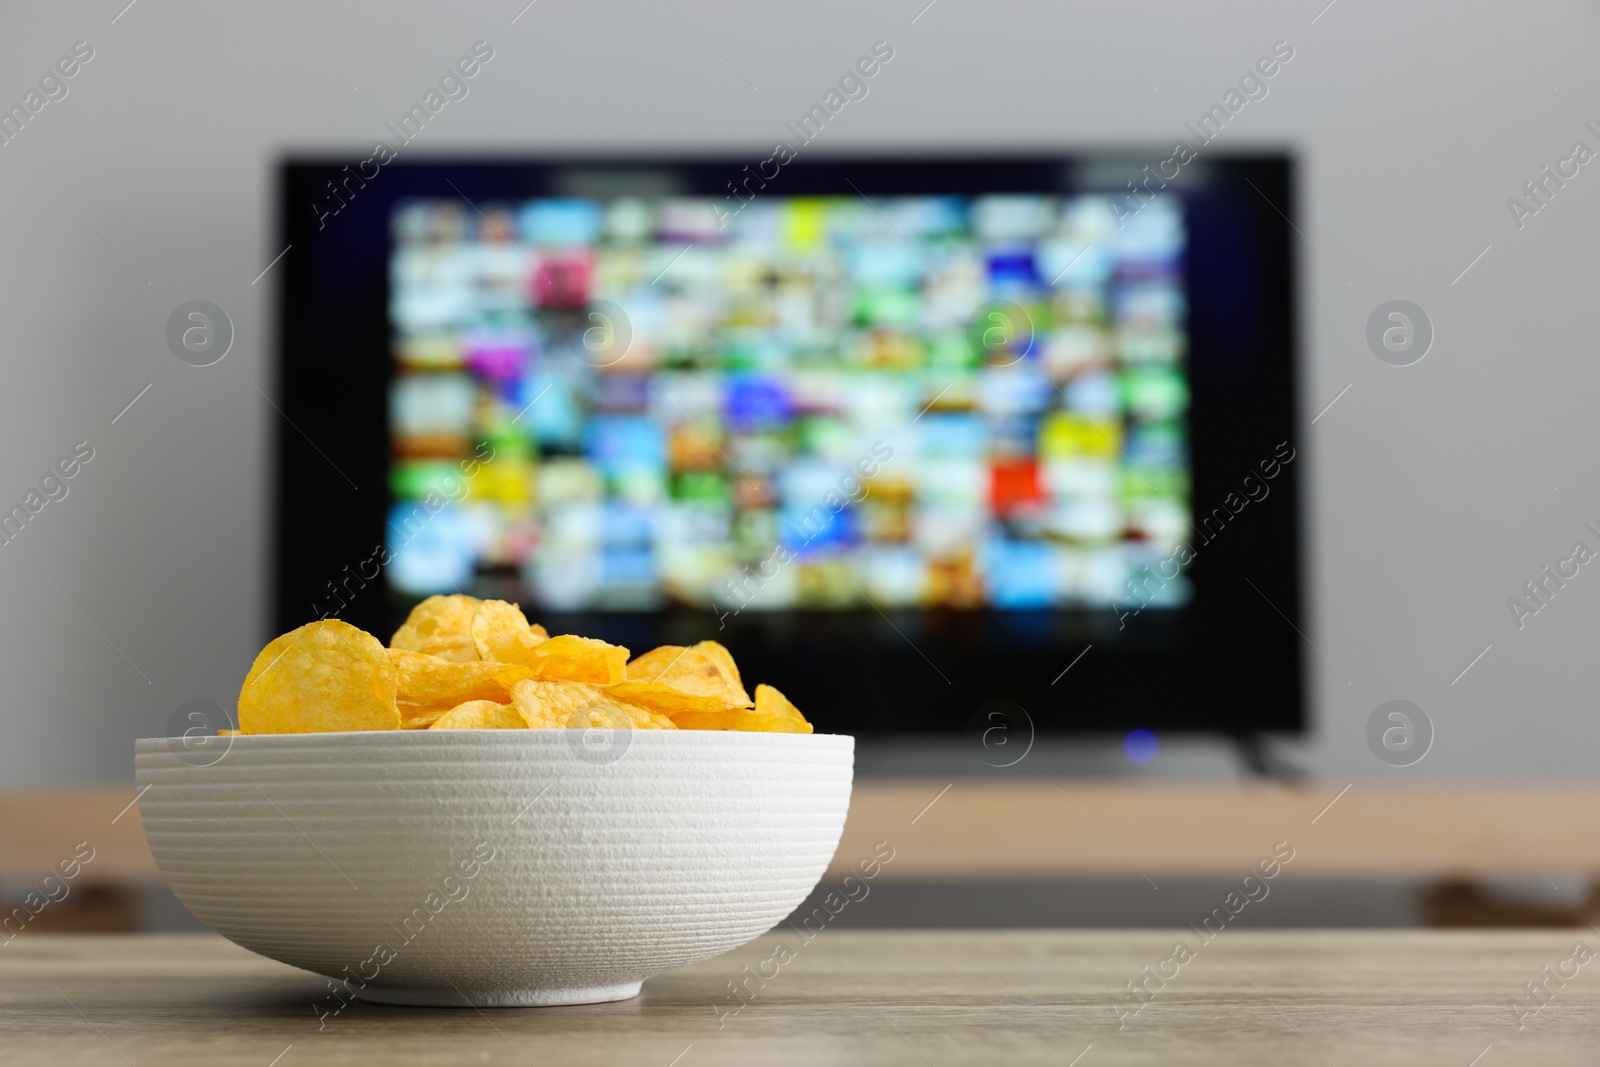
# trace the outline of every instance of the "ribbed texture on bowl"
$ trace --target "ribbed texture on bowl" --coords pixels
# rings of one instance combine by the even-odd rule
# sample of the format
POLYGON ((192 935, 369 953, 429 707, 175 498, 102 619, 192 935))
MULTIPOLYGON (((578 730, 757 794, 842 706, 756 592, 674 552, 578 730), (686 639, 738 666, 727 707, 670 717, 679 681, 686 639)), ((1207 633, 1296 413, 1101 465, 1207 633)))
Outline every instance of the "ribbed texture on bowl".
POLYGON ((839 841, 850 797, 854 739, 845 736, 638 730, 615 763, 593 762, 575 730, 368 733, 239 737, 216 763, 202 767, 172 738, 141 739, 135 749, 144 830, 160 870, 179 899, 214 931, 260 954, 392 995, 436 995, 436 1002, 529 1003, 560 1001, 563 991, 618 987, 731 949, 767 930, 793 910, 818 883, 839 841))

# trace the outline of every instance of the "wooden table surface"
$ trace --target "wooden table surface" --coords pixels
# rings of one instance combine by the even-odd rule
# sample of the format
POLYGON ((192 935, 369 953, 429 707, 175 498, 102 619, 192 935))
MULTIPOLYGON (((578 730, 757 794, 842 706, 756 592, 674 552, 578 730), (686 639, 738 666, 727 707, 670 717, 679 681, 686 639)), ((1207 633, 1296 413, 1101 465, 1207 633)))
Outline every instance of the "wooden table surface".
POLYGON ((72 937, 22 934, 0 950, 0 1062, 60 1065, 228 1065, 294 1067, 315 1064, 633 1064, 657 1067, 769 1064, 1054 1065, 1173 1064, 1490 1067, 1595 1063, 1600 1023, 1600 962, 1576 963, 1573 945, 1584 942, 1586 960, 1600 947, 1600 932, 1226 931, 1207 944, 1191 931, 823 932, 808 944, 784 930, 721 957, 652 979, 635 1000, 605 1005, 533 1009, 411 1009, 352 1003, 320 1029, 311 1002, 325 991, 323 979, 255 956, 213 936, 72 937), (781 939, 795 956, 736 1013, 726 984, 771 955, 781 939), (1171 975, 1136 1015, 1125 987, 1148 967, 1171 975), (1511 1005, 1529 998, 1523 983, 1542 981, 1549 989, 1540 1012, 1519 1017, 1511 1005), (1181 939, 1193 955, 1180 965, 1163 964, 1181 939))

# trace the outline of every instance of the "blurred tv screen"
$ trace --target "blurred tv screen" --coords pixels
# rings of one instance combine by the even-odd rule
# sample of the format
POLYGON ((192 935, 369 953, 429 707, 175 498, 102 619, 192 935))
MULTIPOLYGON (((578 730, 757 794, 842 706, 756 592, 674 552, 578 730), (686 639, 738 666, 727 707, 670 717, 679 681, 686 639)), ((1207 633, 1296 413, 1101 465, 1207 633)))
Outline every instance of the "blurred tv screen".
MULTIPOLYGON (((1110 196, 759 197, 727 217, 713 198, 522 199, 469 206, 457 198, 402 201, 393 211, 389 319, 392 335, 389 585, 415 597, 471 587, 486 573, 519 577, 529 610, 656 611, 670 604, 721 610, 1103 606, 1186 536, 1191 521, 1183 209, 1178 199, 1159 201, 1121 224, 1110 196)), ((1191 588, 1181 574, 1160 589, 1164 605, 1185 603, 1191 588)))
POLYGON ((1294 295, 1292 166, 1286 155, 1208 156, 1152 181, 1168 151, 793 159, 774 172, 746 158, 454 158, 390 162, 377 171, 345 159, 290 160, 279 191, 285 255, 280 290, 276 581, 279 629, 336 616, 385 636, 422 596, 455 592, 514 600, 545 626, 645 649, 714 638, 728 645, 752 679, 779 685, 823 728, 860 733, 982 730, 996 700, 1030 730, 1295 729, 1302 724, 1294 295), (1238 642, 1253 648, 1249 701, 1239 700, 1238 642))

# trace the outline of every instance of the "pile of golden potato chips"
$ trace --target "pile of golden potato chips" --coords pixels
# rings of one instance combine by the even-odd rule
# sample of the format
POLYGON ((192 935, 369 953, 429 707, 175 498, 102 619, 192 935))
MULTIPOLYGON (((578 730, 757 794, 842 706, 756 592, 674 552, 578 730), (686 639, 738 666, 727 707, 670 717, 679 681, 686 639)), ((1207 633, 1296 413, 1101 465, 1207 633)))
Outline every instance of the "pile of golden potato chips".
POLYGON ((416 606, 385 648, 378 638, 338 620, 315 621, 279 637, 264 647, 245 678, 238 705, 240 734, 267 734, 404 729, 575 728, 696 729, 811 733, 813 727, 777 689, 758 684, 752 701, 728 650, 712 640, 689 647, 661 646, 630 661, 628 648, 574 635, 548 636, 543 627, 529 623, 518 605, 452 594, 430 597, 416 606))

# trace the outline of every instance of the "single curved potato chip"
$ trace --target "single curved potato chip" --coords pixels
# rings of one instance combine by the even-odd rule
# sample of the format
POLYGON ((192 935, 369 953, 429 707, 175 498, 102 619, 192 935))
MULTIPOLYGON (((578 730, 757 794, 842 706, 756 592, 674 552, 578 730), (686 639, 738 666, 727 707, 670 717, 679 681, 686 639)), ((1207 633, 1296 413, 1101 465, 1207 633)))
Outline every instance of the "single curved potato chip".
POLYGON ((813 733, 813 727, 793 703, 782 693, 774 687, 758 683, 755 694, 754 719, 760 721, 759 725, 740 726, 741 729, 757 729, 769 732, 784 732, 813 733))
POLYGON ((477 598, 460 594, 430 596, 415 606, 390 641, 390 648, 430 654, 445 659, 460 662, 470 662, 481 658, 472 637, 472 621, 480 602, 477 598))
POLYGON ((773 716, 791 719, 799 723, 809 725, 800 711, 786 696, 774 687, 759 683, 756 688, 754 706, 754 714, 758 716, 773 716))
POLYGON ((580 682, 554 680, 519 681, 513 685, 513 704, 531 728, 562 728, 607 727, 612 728, 675 729, 670 719, 615 699, 600 687, 580 682))
POLYGON ((532 665, 532 653, 534 648, 549 638, 542 626, 530 625, 519 606, 500 600, 488 600, 479 604, 472 619, 470 631, 479 659, 509 664, 532 665))
POLYGON ((619 697, 671 714, 676 710, 709 712, 719 707, 750 707, 751 701, 743 686, 731 655, 725 647, 714 641, 703 641, 691 647, 661 646, 627 664, 627 689, 616 692, 619 697), (676 697, 667 689, 683 695, 676 697))
POLYGON ((241 692, 238 705, 239 727, 244 734, 294 733, 399 729, 401 719, 396 705, 397 671, 387 650, 374 637, 340 620, 326 620, 307 624, 270 642, 252 665, 241 692))
POLYGON ((521 714, 512 706, 487 700, 473 700, 461 704, 448 711, 430 726, 430 730, 484 729, 527 729, 527 723, 521 714))
POLYGON ((539 678, 580 682, 601 685, 619 683, 625 680, 628 649, 599 640, 569 635, 561 635, 542 642, 530 650, 528 664, 539 678))

